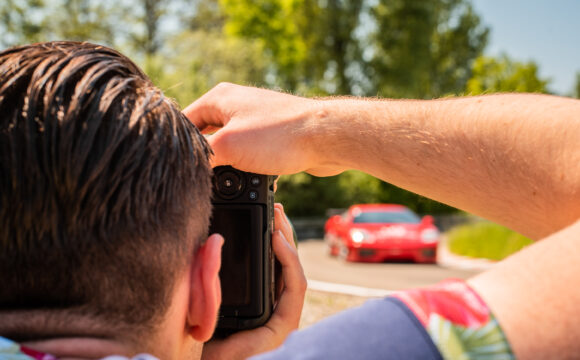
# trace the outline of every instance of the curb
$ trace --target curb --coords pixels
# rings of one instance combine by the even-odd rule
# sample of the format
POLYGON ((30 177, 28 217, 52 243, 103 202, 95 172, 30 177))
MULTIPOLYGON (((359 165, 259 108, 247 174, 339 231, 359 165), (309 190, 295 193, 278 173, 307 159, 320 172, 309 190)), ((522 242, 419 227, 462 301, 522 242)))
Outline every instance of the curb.
POLYGON ((447 244, 447 236, 442 236, 437 249, 437 264, 443 267, 465 270, 482 271, 492 268, 497 262, 491 260, 479 258, 474 258, 457 255, 449 251, 447 244))

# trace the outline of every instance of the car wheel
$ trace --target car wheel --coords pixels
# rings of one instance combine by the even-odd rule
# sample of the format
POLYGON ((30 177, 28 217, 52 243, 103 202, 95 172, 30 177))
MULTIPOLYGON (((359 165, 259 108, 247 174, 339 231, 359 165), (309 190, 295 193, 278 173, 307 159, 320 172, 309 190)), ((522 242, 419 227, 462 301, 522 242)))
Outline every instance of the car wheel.
POLYGON ((339 246, 338 253, 338 257, 343 261, 349 261, 350 249, 343 243, 341 241, 339 246))
POLYGON ((329 244, 327 248, 328 250, 328 255, 332 257, 336 257, 337 256, 339 252, 336 246, 331 245, 329 244))
POLYGON ((324 242, 326 243, 327 247, 327 251, 328 255, 332 257, 336 257, 337 256, 339 251, 338 250, 337 245, 336 247, 334 240, 333 242, 329 235, 325 235, 324 238, 324 242))

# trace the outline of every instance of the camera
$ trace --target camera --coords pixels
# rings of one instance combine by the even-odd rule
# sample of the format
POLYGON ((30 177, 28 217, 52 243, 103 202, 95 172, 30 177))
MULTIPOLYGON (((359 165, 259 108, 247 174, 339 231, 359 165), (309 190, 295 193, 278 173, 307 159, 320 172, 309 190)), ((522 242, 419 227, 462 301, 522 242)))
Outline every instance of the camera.
POLYGON ((274 220, 274 183, 276 176, 265 175, 243 172, 230 166, 220 166, 213 169, 213 210, 210 227, 210 233, 220 233, 224 238, 220 275, 222 294, 222 303, 219 314, 218 323, 214 337, 220 338, 241 330, 251 329, 265 324, 271 316, 275 301, 277 267, 271 244, 274 220))

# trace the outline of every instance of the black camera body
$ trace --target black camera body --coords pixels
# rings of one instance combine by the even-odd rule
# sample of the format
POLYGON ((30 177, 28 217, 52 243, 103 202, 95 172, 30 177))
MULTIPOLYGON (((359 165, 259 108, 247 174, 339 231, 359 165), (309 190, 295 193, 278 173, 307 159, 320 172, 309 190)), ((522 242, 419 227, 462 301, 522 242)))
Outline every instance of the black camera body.
POLYGON ((222 294, 222 303, 219 314, 215 337, 223 337, 240 330, 252 329, 265 324, 270 317, 274 306, 276 289, 275 258, 271 245, 274 217, 274 182, 277 177, 243 172, 226 165, 214 168, 213 185, 213 212, 210 227, 210 233, 220 233, 224 238, 220 275, 222 294))

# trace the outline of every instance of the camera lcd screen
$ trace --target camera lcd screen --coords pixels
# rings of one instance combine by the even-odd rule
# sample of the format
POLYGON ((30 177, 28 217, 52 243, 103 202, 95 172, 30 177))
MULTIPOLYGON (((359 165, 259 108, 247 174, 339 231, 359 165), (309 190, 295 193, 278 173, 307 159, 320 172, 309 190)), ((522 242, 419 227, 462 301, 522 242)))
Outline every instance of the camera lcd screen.
POLYGON ((262 285, 260 279, 262 279, 262 244, 254 239, 261 239, 260 233, 262 229, 262 206, 231 205, 215 205, 211 223, 210 233, 217 232, 221 234, 225 240, 222 251, 222 261, 220 273, 222 292, 222 302, 221 315, 232 316, 256 316, 262 313, 262 302, 261 297, 262 285))

